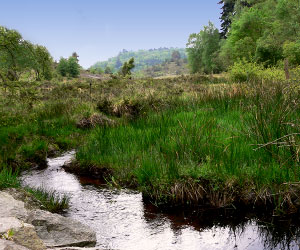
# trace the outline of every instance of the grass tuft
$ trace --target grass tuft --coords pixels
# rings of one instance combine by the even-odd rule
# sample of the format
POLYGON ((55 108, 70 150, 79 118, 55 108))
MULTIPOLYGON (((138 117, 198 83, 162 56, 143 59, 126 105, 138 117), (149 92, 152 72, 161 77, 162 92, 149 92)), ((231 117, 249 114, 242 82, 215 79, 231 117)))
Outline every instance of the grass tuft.
POLYGON ((67 209, 69 208, 69 198, 65 195, 61 196, 55 191, 54 190, 50 191, 46 190, 43 188, 35 188, 25 187, 25 190, 30 193, 38 200, 39 200, 45 209, 51 212, 58 213, 63 212, 67 209))

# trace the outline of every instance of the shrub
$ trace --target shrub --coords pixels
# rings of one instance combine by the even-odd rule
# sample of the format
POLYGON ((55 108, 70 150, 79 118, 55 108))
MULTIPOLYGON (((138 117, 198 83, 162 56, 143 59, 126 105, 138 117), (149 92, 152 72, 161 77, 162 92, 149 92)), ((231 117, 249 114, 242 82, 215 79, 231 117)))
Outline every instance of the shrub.
POLYGON ((261 72, 263 69, 264 68, 260 65, 255 63, 248 62, 245 60, 241 60, 239 61, 234 63, 234 65, 229 69, 230 79, 235 82, 244 82, 258 79, 261 74, 261 72))

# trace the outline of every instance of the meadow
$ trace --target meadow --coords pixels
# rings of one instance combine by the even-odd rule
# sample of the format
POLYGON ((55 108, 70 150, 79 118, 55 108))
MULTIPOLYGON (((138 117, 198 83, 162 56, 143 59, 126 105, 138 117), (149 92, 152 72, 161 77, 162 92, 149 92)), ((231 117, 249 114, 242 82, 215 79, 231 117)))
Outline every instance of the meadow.
POLYGON ((287 81, 279 77, 249 77, 241 83, 238 77, 221 77, 197 75, 186 75, 175 78, 157 79, 148 78, 140 79, 117 78, 103 81, 90 79, 72 79, 62 78, 50 81, 9 83, 1 86, 0 145, 0 187, 15 187, 18 183, 16 176, 21 171, 37 165, 45 165, 46 157, 58 155, 66 150, 77 149, 75 162, 65 168, 77 173, 98 177, 100 173, 110 186, 134 188, 142 192, 144 197, 156 205, 181 206, 230 207, 246 206, 266 209, 276 215, 298 212, 299 204, 299 100, 300 94, 296 79, 287 81))

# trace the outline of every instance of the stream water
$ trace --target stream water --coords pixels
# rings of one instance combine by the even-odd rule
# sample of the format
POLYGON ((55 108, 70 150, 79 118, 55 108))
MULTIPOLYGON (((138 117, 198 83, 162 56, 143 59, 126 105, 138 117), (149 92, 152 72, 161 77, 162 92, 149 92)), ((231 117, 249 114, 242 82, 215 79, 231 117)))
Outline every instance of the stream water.
POLYGON ((222 220, 220 216, 198 214, 193 216, 186 216, 184 212, 162 213, 152 205, 144 203, 140 193, 129 190, 115 190, 109 189, 100 183, 87 178, 81 178, 64 171, 61 166, 72 158, 76 152, 70 151, 60 157, 48 159, 48 167, 42 170, 37 169, 24 172, 21 178, 23 185, 34 187, 42 187, 48 190, 55 190, 60 194, 67 194, 70 198, 70 207, 64 215, 78 220, 94 229, 97 234, 97 245, 100 249, 161 250, 189 250, 198 249, 205 250, 220 249, 224 250, 231 249, 299 249, 300 235, 298 227, 293 225, 290 221, 283 221, 279 226, 263 222, 257 219, 250 219, 244 216, 240 218, 230 217, 222 220))

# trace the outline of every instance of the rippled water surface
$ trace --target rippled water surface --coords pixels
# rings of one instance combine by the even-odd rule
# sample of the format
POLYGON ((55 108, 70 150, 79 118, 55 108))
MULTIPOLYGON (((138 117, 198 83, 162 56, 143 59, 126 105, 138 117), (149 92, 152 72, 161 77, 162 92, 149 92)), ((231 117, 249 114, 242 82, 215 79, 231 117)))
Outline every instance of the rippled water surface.
POLYGON ((234 217, 231 222, 227 219, 227 223, 215 221, 214 217, 207 219, 200 216, 186 218, 183 212, 170 214, 162 213, 149 204, 143 203, 141 194, 130 190, 114 190, 108 189, 96 181, 85 178, 79 178, 72 174, 66 172, 60 167, 74 156, 74 152, 69 152, 62 156, 48 160, 48 168, 41 170, 32 170, 23 174, 22 179, 23 184, 33 187, 42 186, 47 189, 55 190, 62 194, 67 194, 70 198, 70 208, 65 216, 76 219, 92 227, 97 232, 97 246, 102 249, 137 249, 148 250, 161 249, 184 250, 201 249, 205 250, 218 249, 298 249, 299 239, 296 235, 297 229, 287 232, 282 232, 271 225, 254 220, 248 220, 244 219, 237 223, 234 217))

